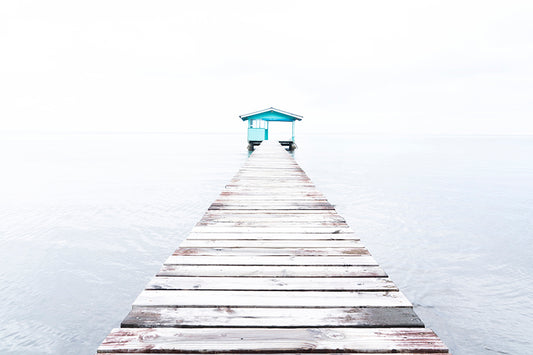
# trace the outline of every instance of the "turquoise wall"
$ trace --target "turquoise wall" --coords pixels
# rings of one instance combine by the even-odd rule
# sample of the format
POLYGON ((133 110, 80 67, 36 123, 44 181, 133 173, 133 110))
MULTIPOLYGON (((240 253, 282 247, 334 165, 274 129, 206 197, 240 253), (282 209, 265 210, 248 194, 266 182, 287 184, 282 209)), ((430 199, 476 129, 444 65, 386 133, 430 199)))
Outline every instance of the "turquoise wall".
POLYGON ((264 128, 248 128, 248 141, 262 141, 269 138, 266 137, 266 131, 268 131, 264 128))

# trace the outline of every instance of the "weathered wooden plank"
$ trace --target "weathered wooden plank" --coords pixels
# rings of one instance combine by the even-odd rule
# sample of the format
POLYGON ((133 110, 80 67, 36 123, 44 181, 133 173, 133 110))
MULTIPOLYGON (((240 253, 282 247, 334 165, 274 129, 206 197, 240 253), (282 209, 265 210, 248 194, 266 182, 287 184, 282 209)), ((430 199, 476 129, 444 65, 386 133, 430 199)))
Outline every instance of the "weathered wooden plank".
POLYGON ((225 185, 225 191, 232 190, 238 190, 243 191, 250 190, 267 192, 270 190, 277 191, 290 190, 296 192, 308 191, 309 192, 319 192, 315 185, 311 183, 301 184, 293 184, 285 183, 284 185, 274 184, 266 184, 264 185, 258 182, 255 184, 251 184, 246 185, 242 184, 231 184, 225 185))
MULTIPOLYGON (((282 162, 277 162, 274 164, 270 164, 268 165, 264 164, 252 166, 252 165, 245 166, 235 174, 235 177, 246 176, 253 176, 259 179, 263 179, 268 178, 272 176, 282 175, 283 176, 289 174, 304 178, 308 175, 297 169, 302 169, 295 165, 288 165, 282 162)), ((297 163, 293 161, 288 163, 297 163)))
POLYGON ((299 166, 293 167, 284 167, 281 169, 270 168, 258 167, 248 166, 244 165, 241 169, 238 170, 236 174, 238 175, 247 173, 254 174, 261 176, 261 174, 286 173, 301 175, 306 175, 303 169, 299 166))
POLYGON ((305 188, 316 189, 316 187, 310 180, 306 179, 274 178, 267 178, 263 179, 244 179, 237 181, 231 181, 225 186, 226 188, 237 187, 253 187, 257 185, 257 184, 261 184, 261 187, 257 190, 265 190, 269 188, 288 188, 292 187, 297 188, 305 188))
MULTIPOLYGON (((311 198, 303 196, 295 196, 273 195, 268 197, 258 196, 230 196, 217 199, 212 202, 217 205, 225 205, 229 206, 238 205, 260 205, 266 207, 263 209, 268 210, 268 205, 279 206, 294 206, 291 210, 300 212, 302 205, 316 206, 320 207, 324 205, 328 206, 332 204, 327 199, 323 198, 311 198)), ((330 213, 335 213, 335 210, 327 209, 317 209, 326 211, 330 213)), ((213 213, 219 210, 212 210, 213 213)))
POLYGON ((221 216, 238 216, 238 215, 251 217, 256 216, 286 215, 296 216, 301 215, 312 215, 316 216, 321 215, 336 215, 337 212, 329 210, 272 210, 250 211, 244 211, 240 210, 230 211, 213 210, 211 211, 207 211, 204 215, 221 216))
POLYGON ((261 187, 255 190, 257 191, 265 191, 270 188, 276 190, 280 189, 285 189, 293 187, 295 192, 298 192, 300 190, 310 189, 314 189, 316 193, 318 191, 312 182, 308 178, 286 177, 275 177, 262 179, 256 178, 244 178, 238 177, 230 181, 228 185, 224 186, 228 188, 235 187, 241 187, 246 188, 254 186, 260 183, 261 187))
POLYGON ((221 239, 244 240, 318 240, 324 240, 328 241, 337 240, 360 240, 354 233, 322 234, 315 234, 307 233, 303 234, 291 233, 220 233, 198 232, 194 233, 190 233, 187 239, 191 240, 198 239, 221 239))
POLYGON ((325 277, 303 278, 284 278, 222 277, 155 277, 147 284, 146 289, 151 290, 256 290, 268 291, 270 290, 301 291, 324 291, 328 290, 345 291, 398 291, 397 287, 389 278, 381 277, 343 278, 325 277))
POLYGON ((298 182, 302 181, 311 182, 310 178, 306 175, 296 171, 286 170, 285 169, 276 171, 272 170, 269 171, 258 169, 254 171, 249 170, 247 171, 242 171, 235 175, 231 181, 245 180, 252 181, 261 181, 268 180, 272 181, 281 180, 294 181, 298 182))
POLYGON ((345 222, 329 221, 275 221, 275 220, 259 222, 251 221, 204 221, 202 220, 195 225, 198 226, 206 226, 226 228, 235 227, 241 228, 245 227, 260 228, 267 228, 271 226, 276 227, 304 228, 326 228, 330 227, 339 228, 348 228, 348 226, 345 222))
POLYGON ((259 168, 264 169, 262 168, 279 169, 296 169, 300 168, 296 161, 289 157, 285 158, 286 157, 266 157, 252 156, 243 164, 243 168, 259 168))
POLYGON ((174 265, 164 265, 156 276, 200 276, 223 277, 386 277, 387 275, 380 266, 376 266, 236 266, 232 265, 222 266, 201 266, 196 265, 192 266, 174 265))
POLYGON ((239 184, 246 183, 253 184, 259 182, 267 181, 270 184, 285 183, 289 184, 290 183, 294 183, 295 185, 306 184, 312 184, 310 179, 308 177, 295 175, 291 176, 277 176, 273 175, 263 176, 252 176, 238 175, 229 181, 232 184, 239 184))
POLYGON ((264 169, 268 168, 273 170, 278 169, 296 169, 300 168, 296 161, 289 157, 285 158, 275 157, 270 157, 266 158, 266 157, 253 156, 243 164, 243 168, 259 168, 264 169))
POLYGON ((222 232, 226 231, 231 232, 229 229, 241 230, 246 228, 250 228, 255 230, 273 228, 280 229, 285 231, 289 230, 296 231, 298 230, 303 231, 312 231, 318 233, 322 231, 329 232, 326 228, 338 230, 339 229, 349 230, 348 224, 341 222, 330 222, 322 221, 310 222, 298 221, 294 222, 286 221, 277 222, 275 221, 255 222, 251 221, 235 222, 225 222, 221 221, 209 222, 203 222, 201 221, 194 227, 224 229, 222 232))
POLYGON ((212 205, 231 206, 238 206, 261 205, 267 207, 271 205, 275 207, 280 206, 294 206, 293 210, 294 209, 300 209, 303 207, 326 207, 321 209, 327 209, 332 205, 325 199, 317 199, 295 200, 282 200, 270 199, 266 200, 252 199, 239 199, 225 199, 228 201, 222 202, 218 202, 218 200, 215 200, 212 205))
POLYGON ((235 178, 242 177, 249 177, 253 178, 262 179, 273 177, 273 178, 280 177, 291 177, 308 178, 308 176, 300 169, 292 167, 286 167, 282 169, 277 169, 266 167, 248 167, 240 170, 235 174, 235 178))
POLYGON ((232 215, 224 216, 221 215, 217 216, 206 216, 198 223, 233 223, 235 224, 242 223, 263 225, 267 225, 273 227, 287 227, 287 226, 304 228, 307 223, 312 227, 333 226, 339 225, 348 228, 346 221, 340 218, 336 218, 331 216, 294 216, 288 215, 284 216, 280 214, 278 219, 274 216, 256 216, 250 215, 242 216, 242 219, 238 219, 238 216, 230 216, 232 215))
POLYGON ((258 215, 254 216, 253 214, 240 216, 228 214, 226 215, 208 215, 203 217, 200 223, 251 223, 264 224, 268 223, 269 226, 277 227, 276 223, 282 226, 286 226, 290 224, 297 226, 305 225, 307 223, 313 225, 334 225, 339 224, 347 227, 345 220, 337 216, 319 215, 302 215, 296 216, 279 214, 281 215, 258 215))
MULTIPOLYGON (((223 199, 228 198, 236 198, 248 196, 249 198, 261 199, 260 197, 271 199, 275 197, 281 199, 284 197, 288 200, 288 197, 295 197, 306 198, 311 201, 321 202, 321 200, 326 200, 325 195, 319 196, 317 194, 317 190, 308 186, 302 187, 294 187, 279 185, 276 187, 263 186, 263 187, 254 189, 251 192, 247 185, 237 189, 233 188, 237 185, 226 185, 225 194, 218 197, 223 199)), ((264 182, 257 182, 262 184, 264 182)), ((251 187, 254 184, 250 184, 251 187)))
POLYGON ((230 196, 218 198, 213 202, 216 203, 227 204, 234 203, 249 203, 258 204, 277 203, 279 204, 293 202, 299 203, 308 202, 329 203, 327 198, 317 198, 302 196, 278 196, 274 195, 272 196, 230 196))
POLYGON ((263 167, 267 165, 271 165, 274 167, 283 167, 292 166, 296 168, 299 167, 295 161, 292 157, 286 156, 280 156, 277 151, 273 154, 278 154, 275 156, 273 155, 265 156, 263 151, 263 156, 256 155, 252 155, 243 165, 244 167, 255 166, 259 166, 263 167))
POLYGON ((265 174, 274 173, 278 171, 287 172, 300 172, 301 174, 305 174, 302 169, 298 164, 292 157, 288 159, 278 159, 268 160, 262 157, 250 157, 236 174, 240 174, 244 171, 251 173, 258 172, 265 170, 265 174))
POLYGON ((219 196, 220 199, 240 199, 244 200, 269 199, 288 200, 311 199, 328 200, 324 195, 318 193, 306 192, 296 193, 298 192, 289 192, 281 194, 274 194, 272 193, 268 194, 264 192, 258 191, 250 191, 246 192, 236 191, 223 191, 219 196))
POLYGON ((256 191, 260 191, 267 192, 271 189, 275 191, 289 190, 296 192, 306 191, 313 192, 318 192, 317 188, 312 182, 300 181, 273 181, 270 179, 257 180, 251 180, 235 182, 229 182, 225 187, 225 191, 234 190, 244 190, 252 189, 256 191))
POLYGON ((248 177, 248 176, 260 178, 282 176, 287 176, 308 177, 301 169, 302 168, 286 167, 282 169, 277 169, 265 167, 248 167, 239 170, 235 176, 244 176, 248 177))
POLYGON ((199 221, 196 225, 199 226, 205 226, 222 227, 226 228, 231 227, 240 227, 263 228, 271 226, 275 228, 281 227, 302 228, 318 228, 329 227, 333 228, 337 227, 342 228, 349 228, 345 221, 339 220, 317 219, 313 220, 297 219, 289 219, 289 218, 277 220, 273 218, 258 219, 256 220, 251 219, 235 220, 235 218, 227 219, 222 218, 214 219, 205 218, 199 221))
MULTIPOLYGON (((425 355, 444 354, 448 354, 448 352, 438 351, 433 351, 430 353, 424 352, 410 353, 412 352, 407 353, 403 352, 402 355, 425 355)), ((386 354, 383 352, 379 353, 370 353, 366 352, 364 353, 357 352, 359 353, 349 352, 344 352, 341 354, 348 355, 379 355, 386 354)), ((309 353, 294 352, 292 353, 276 352, 276 355, 303 355, 309 353)), ((254 355, 272 355, 272 353, 253 352, 254 355)), ((321 352, 320 355, 337 355, 340 353, 321 352)), ((251 353, 245 353, 231 352, 232 355, 248 355, 251 353)), ((190 352, 181 352, 180 350, 179 355, 194 355, 190 352)), ((108 352, 98 352, 98 354, 103 355, 108 355, 113 354, 108 352)), ((167 352, 159 352, 156 354, 163 355, 167 355, 172 354, 167 352)), ((145 352, 141 353, 135 352, 135 354, 140 355, 145 355, 150 354, 145 352)), ((223 354, 225 353, 219 352, 216 354, 223 354)), ((198 355, 198 352, 193 354, 198 355)), ((386 353, 391 353, 390 351, 386 353)))
POLYGON ((334 206, 313 206, 311 205, 307 206, 299 205, 301 206, 289 205, 286 206, 282 205, 277 206, 267 205, 247 205, 249 206, 243 205, 214 205, 209 207, 209 210, 260 210, 267 209, 288 210, 293 209, 296 207, 301 209, 314 210, 319 209, 323 209, 334 210, 334 206))
POLYGON ((219 214, 205 214, 202 219, 202 221, 231 222, 309 222, 346 222, 345 219, 338 215, 334 214, 329 215, 325 214, 294 214, 296 215, 288 214, 266 214, 256 213, 242 214, 223 213, 219 214))
POLYGON ((376 327, 423 327, 423 323, 414 312, 412 308, 402 307, 361 307, 339 308, 243 308, 227 307, 197 308, 149 307, 135 306, 122 323, 122 327, 130 328, 153 327, 274 327, 278 328, 283 327, 289 328, 296 327, 363 327, 367 328, 376 327))
POLYGON ((274 176, 279 176, 277 175, 284 176, 288 175, 299 176, 307 176, 304 171, 300 168, 288 167, 281 169, 272 169, 261 167, 263 168, 257 167, 249 167, 247 168, 243 168, 237 171, 236 176, 253 176, 257 177, 274 176))
POLYGON ((226 204, 214 203, 207 209, 212 210, 261 210, 265 209, 280 210, 291 210, 296 208, 300 209, 309 210, 314 210, 318 209, 323 210, 334 210, 334 206, 326 203, 322 204, 318 203, 299 203, 281 204, 277 205, 273 204, 226 204))
POLYGON ((257 204, 261 205, 270 204, 276 204, 301 203, 323 203, 321 204, 329 203, 327 199, 323 198, 298 197, 294 196, 289 197, 285 196, 271 196, 267 197, 259 196, 248 196, 248 198, 241 198, 244 196, 234 196, 230 197, 219 198, 214 201, 214 203, 221 204, 257 204))
POLYGON ((278 186, 257 187, 251 186, 229 186, 229 185, 224 188, 223 192, 230 193, 237 193, 235 192, 246 194, 250 193, 263 194, 261 195, 268 194, 278 195, 288 193, 302 194, 307 193, 314 193, 318 190, 314 187, 310 187, 298 186, 300 187, 278 186))
POLYGON ((204 216, 209 217, 232 217, 255 218, 272 218, 276 217, 289 218, 298 218, 303 219, 307 218, 312 219, 324 218, 345 219, 335 211, 329 210, 273 210, 249 211, 244 211, 240 210, 234 211, 229 211, 213 210, 205 212, 204 216))
POLYGON ((299 172, 291 167, 288 167, 284 169, 272 169, 266 166, 261 168, 262 167, 249 168, 245 171, 241 171, 234 175, 233 179, 259 180, 268 180, 272 181, 276 179, 288 179, 303 180, 310 181, 309 177, 305 174, 299 172))
POLYGON ((98 349, 98 352, 128 352, 132 353, 151 352, 187 352, 204 353, 237 352, 264 352, 268 353, 279 352, 363 352, 390 353, 447 351, 446 347, 433 331, 423 328, 257 328, 134 328, 122 329, 118 328, 112 330, 98 349))
POLYGON ((244 192, 252 191, 255 192, 260 192, 264 194, 268 194, 271 190, 275 193, 289 192, 296 193, 314 192, 318 192, 317 188, 313 185, 309 184, 301 185, 290 184, 280 185, 268 185, 256 184, 242 185, 232 184, 230 185, 225 185, 224 190, 222 191, 229 192, 235 191, 244 192))
MULTIPOLYGON (((234 194, 231 197, 240 197, 234 193, 238 192, 243 195, 252 196, 267 195, 271 197, 276 196, 282 197, 285 193, 289 193, 295 195, 305 195, 311 193, 315 193, 317 190, 313 187, 309 186, 291 187, 290 184, 273 186, 273 185, 268 186, 264 186, 260 188, 253 188, 253 184, 250 183, 249 185, 226 185, 224 192, 230 193, 234 194), (251 194, 253 192, 256 194, 251 194)), ((311 196, 319 199, 324 199, 324 197, 311 196)), ((220 196, 223 197, 229 197, 231 196, 220 196)))
POLYGON ((259 169, 249 170, 237 174, 229 181, 234 182, 238 182, 238 180, 249 181, 271 181, 284 180, 288 182, 295 182, 295 186, 296 185, 302 182, 307 183, 313 183, 307 175, 300 173, 291 169, 267 169, 259 169), (264 176, 259 175, 263 172, 264 176))
POLYGON ((368 255, 369 253, 366 248, 180 248, 175 251, 173 255, 202 256, 256 256, 334 256, 357 255, 368 255))
POLYGON ((237 175, 232 178, 229 183, 233 185, 248 184, 253 184, 258 183, 265 182, 269 185, 277 185, 278 183, 285 184, 293 184, 297 186, 306 185, 314 185, 309 177, 296 175, 270 174, 268 176, 246 175, 237 175))
POLYGON ((214 233, 290 233, 299 233, 297 234, 308 233, 314 234, 321 233, 327 234, 348 233, 354 233, 351 228, 342 226, 328 227, 313 227, 309 228, 305 227, 292 227, 288 226, 284 227, 225 227, 203 226, 197 226, 192 229, 193 233, 201 232, 214 233))
POLYGON ((259 265, 269 265, 290 266, 294 265, 307 266, 319 265, 328 266, 355 266, 378 265, 374 258, 369 255, 333 256, 266 256, 262 255, 244 256, 239 255, 225 256, 206 256, 196 255, 192 256, 186 255, 171 255, 165 262, 166 265, 259 265))
POLYGON ((211 215, 204 215, 200 222, 234 223, 243 222, 251 223, 250 222, 256 223, 275 222, 280 223, 285 222, 294 223, 311 222, 309 223, 324 222, 345 223, 346 221, 341 217, 337 215, 286 215, 282 214, 260 215, 236 215, 232 214, 222 215, 223 214, 215 215, 209 214, 211 215))
POLYGON ((413 307, 402 293, 398 291, 375 292, 340 291, 274 291, 220 290, 213 291, 201 290, 144 290, 133 303, 134 306, 211 307, 277 307, 281 308, 286 307, 316 308, 323 307, 413 307))
POLYGON ((180 245, 180 247, 195 248, 211 247, 218 248, 224 248, 228 247, 233 248, 311 248, 331 248, 335 247, 340 248, 365 247, 359 240, 245 240, 199 239, 185 239, 180 245))
POLYGON ((285 197, 316 197, 320 199, 324 199, 324 196, 318 196, 314 194, 318 191, 313 188, 292 188, 288 187, 268 188, 262 188, 256 189, 249 187, 234 188, 232 187, 227 187, 222 191, 226 194, 220 196, 221 198, 230 197, 257 197, 261 196, 278 197, 280 198, 285 197))

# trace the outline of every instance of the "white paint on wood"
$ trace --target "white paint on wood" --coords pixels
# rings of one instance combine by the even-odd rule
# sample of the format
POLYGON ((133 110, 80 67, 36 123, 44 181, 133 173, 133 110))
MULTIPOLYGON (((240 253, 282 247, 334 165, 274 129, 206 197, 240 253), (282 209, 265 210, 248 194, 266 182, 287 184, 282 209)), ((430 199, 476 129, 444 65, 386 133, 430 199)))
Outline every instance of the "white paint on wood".
POLYGON ((176 255, 171 255, 165 262, 166 265, 280 265, 289 266, 296 265, 305 266, 309 265, 338 266, 353 266, 378 265, 374 258, 368 255, 340 256, 263 256, 259 255, 247 256, 236 255, 230 256, 202 256, 196 255, 192 256, 176 255))
POLYGON ((433 331, 423 328, 325 328, 296 328, 290 329, 276 328, 143 328, 113 329, 100 346, 97 352, 141 352, 145 351, 156 352, 265 352, 269 353, 278 352, 360 352, 367 353, 374 352, 378 353, 391 352, 424 352, 447 351, 446 347, 433 331))
POLYGON ((346 226, 324 227, 314 227, 310 228, 304 227, 289 227, 291 226, 283 227, 224 227, 202 226, 197 226, 192 229, 193 234, 194 233, 202 232, 207 233, 275 233, 309 233, 313 234, 322 233, 326 234, 349 233, 353 233, 352 229, 346 226))
POLYGON ((278 290, 307 291, 311 290, 320 291, 328 290, 345 291, 398 291, 397 286, 388 278, 355 277, 349 278, 329 278, 325 277, 303 278, 275 278, 233 277, 155 277, 147 284, 146 289, 159 290, 259 290, 267 291, 270 290, 278 290))
POLYGON ((122 323, 122 327, 264 327, 398 327, 423 327, 423 324, 410 307, 357 307, 335 308, 273 308, 255 307, 251 308, 233 307, 202 307, 198 308, 184 307, 152 307, 135 306, 122 323))
POLYGON ((204 307, 209 306, 220 307, 302 307, 306 308, 327 307, 413 307, 402 293, 398 291, 375 292, 333 291, 254 291, 232 290, 225 291, 189 290, 144 290, 133 303, 134 306, 165 306, 180 307, 189 306, 204 307))
POLYGON ((322 240, 326 241, 341 240, 354 240, 358 241, 359 239, 354 233, 320 234, 316 234, 308 233, 304 234, 290 233, 220 233, 198 232, 193 233, 190 233, 187 239, 191 240, 200 239, 205 239, 222 240, 226 239, 235 240, 308 240, 306 241, 315 240, 322 240))
POLYGON ((241 248, 318 248, 322 247, 326 248, 341 247, 339 248, 364 247, 360 241, 356 240, 292 240, 243 240, 197 239, 185 239, 180 245, 180 247, 216 247, 220 248, 224 247, 241 248))
POLYGON ((175 251, 173 255, 197 256, 280 256, 335 256, 358 255, 368 255, 369 253, 366 248, 180 248, 175 251))
POLYGON ((163 265, 157 276, 194 276, 233 277, 386 277, 387 275, 380 266, 375 266, 240 266, 228 265, 224 266, 182 265, 163 265))

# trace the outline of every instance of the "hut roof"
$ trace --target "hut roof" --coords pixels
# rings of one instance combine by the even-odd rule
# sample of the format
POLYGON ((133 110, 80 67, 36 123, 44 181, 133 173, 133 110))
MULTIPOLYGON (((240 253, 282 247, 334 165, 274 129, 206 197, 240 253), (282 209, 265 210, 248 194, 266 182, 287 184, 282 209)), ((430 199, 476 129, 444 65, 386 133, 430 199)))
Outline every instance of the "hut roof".
POLYGON ((288 112, 271 107, 266 109, 239 116, 243 121, 250 119, 261 119, 269 121, 293 121, 298 120, 298 121, 302 120, 303 116, 294 114, 288 112))

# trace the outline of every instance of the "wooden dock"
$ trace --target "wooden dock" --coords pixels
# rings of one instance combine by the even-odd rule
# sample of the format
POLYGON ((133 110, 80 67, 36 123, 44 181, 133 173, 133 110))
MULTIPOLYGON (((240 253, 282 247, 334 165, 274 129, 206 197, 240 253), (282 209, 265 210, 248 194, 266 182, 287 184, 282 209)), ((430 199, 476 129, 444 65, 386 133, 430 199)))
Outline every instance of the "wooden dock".
POLYGON ((447 353, 448 349, 432 330, 426 328, 414 312, 411 304, 390 279, 334 208, 318 190, 292 157, 277 143, 264 142, 255 151, 196 226, 135 301, 131 311, 122 323, 121 328, 113 329, 98 349, 98 353, 255 353, 259 354, 286 353, 447 353))

